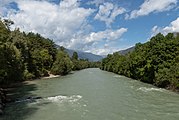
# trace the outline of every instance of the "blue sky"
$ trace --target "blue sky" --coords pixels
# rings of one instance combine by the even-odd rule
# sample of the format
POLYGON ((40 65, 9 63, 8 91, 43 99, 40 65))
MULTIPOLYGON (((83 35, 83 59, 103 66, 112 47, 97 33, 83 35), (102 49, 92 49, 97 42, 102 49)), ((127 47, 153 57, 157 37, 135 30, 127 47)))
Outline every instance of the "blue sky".
POLYGON ((39 33, 43 36, 54 40, 55 43, 63 46, 70 49, 78 50, 82 51, 91 52, 95 54, 104 55, 133 46, 139 42, 143 43, 149 40, 153 36, 160 32, 165 35, 170 32, 179 32, 179 4, 178 0, 0 0, 0 14, 1 18, 7 18, 12 20, 16 23, 12 27, 12 29, 19 28, 23 31, 27 32, 31 32, 39 33))

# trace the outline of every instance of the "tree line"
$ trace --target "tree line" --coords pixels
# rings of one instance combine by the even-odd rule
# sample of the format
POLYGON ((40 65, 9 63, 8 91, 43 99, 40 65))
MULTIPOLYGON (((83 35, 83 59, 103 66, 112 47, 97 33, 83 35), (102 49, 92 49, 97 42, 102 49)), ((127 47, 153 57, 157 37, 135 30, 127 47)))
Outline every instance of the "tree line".
POLYGON ((63 47, 62 47, 58 49, 53 41, 50 39, 42 37, 40 34, 31 32, 28 33, 22 32, 18 29, 11 31, 9 27, 13 22, 9 20, 0 20, 0 86, 5 85, 7 85, 11 83, 18 82, 26 80, 34 79, 49 75, 49 73, 57 75, 64 75, 68 74, 71 70, 80 70, 85 68, 94 67, 99 67, 100 63, 98 62, 90 62, 87 60, 79 60, 76 52, 74 52, 74 54, 72 58, 70 58, 68 54, 65 52, 63 47))
POLYGON ((148 83, 156 85, 156 86, 175 90, 179 88, 179 37, 178 33, 170 33, 165 36, 160 33, 155 36, 151 38, 149 42, 143 43, 145 44, 137 43, 135 46, 135 50, 125 55, 122 55, 117 52, 113 54, 109 54, 107 57, 102 60, 101 69, 104 70, 112 72, 129 77, 135 79, 148 83))

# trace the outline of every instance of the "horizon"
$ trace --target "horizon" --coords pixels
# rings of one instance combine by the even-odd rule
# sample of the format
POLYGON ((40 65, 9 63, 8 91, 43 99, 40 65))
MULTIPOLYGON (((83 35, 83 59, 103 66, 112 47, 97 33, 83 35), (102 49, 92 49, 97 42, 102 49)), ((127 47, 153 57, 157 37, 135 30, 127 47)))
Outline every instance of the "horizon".
POLYGON ((178 0, 137 0, 139 1, 128 0, 127 2, 124 0, 57 0, 5 0, 0 0, 0 17, 3 19, 8 19, 12 20, 16 24, 12 25, 12 30, 19 27, 21 31, 39 33, 44 37, 52 39, 57 45, 63 46, 68 49, 92 53, 98 55, 105 55, 132 47, 137 43, 142 43, 146 42, 153 36, 160 32, 165 35, 171 32, 179 32, 179 5, 178 0))

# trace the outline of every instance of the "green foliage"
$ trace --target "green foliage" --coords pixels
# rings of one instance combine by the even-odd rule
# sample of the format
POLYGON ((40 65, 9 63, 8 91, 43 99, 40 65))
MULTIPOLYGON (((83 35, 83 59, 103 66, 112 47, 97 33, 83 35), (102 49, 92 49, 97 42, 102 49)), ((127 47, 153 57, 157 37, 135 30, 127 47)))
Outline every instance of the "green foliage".
POLYGON ((55 45, 51 40, 44 38, 38 34, 31 33, 25 34, 27 33, 22 32, 21 33, 19 29, 15 29, 14 31, 10 31, 9 26, 14 23, 13 22, 9 20, 4 20, 3 23, 0 19, 0 72, 0 85, 5 84, 7 84, 20 81, 30 79, 34 79, 43 76, 48 76, 48 70, 50 70, 54 61, 56 60, 56 56, 57 50, 55 47, 55 45))
POLYGON ((98 67, 99 68, 101 63, 99 62, 90 62, 86 59, 87 60, 83 59, 78 59, 78 53, 76 52, 74 52, 71 59, 73 63, 73 67, 72 70, 79 70, 87 68, 97 68, 98 67))
POLYGON ((76 52, 74 52, 72 56, 72 60, 78 60, 78 53, 76 52))
POLYGON ((65 48, 64 47, 60 47, 59 52, 55 46, 56 46, 53 41, 47 38, 42 37, 40 34, 35 34, 31 32, 29 33, 20 32, 19 28, 14 30, 15 31, 10 31, 10 25, 14 23, 10 20, 6 20, 2 21, 0 19, 0 87, 5 84, 7 85, 14 82, 17 82, 25 80, 30 80, 44 76, 49 76, 49 72, 50 72, 56 75, 65 75, 69 73, 72 69, 74 70, 78 70, 90 67, 95 67, 100 64, 98 63, 92 63, 87 60, 78 60, 78 56, 77 52, 74 52, 72 59, 64 52, 65 48))
POLYGON ((140 43, 136 44, 135 49, 133 52, 129 53, 126 55, 121 55, 118 53, 114 53, 113 55, 109 55, 105 58, 102 60, 101 69, 113 72, 145 82, 153 84, 160 87, 170 88, 174 89, 179 88, 179 41, 178 36, 175 36, 171 33, 167 34, 169 35, 164 36, 160 33, 153 37, 152 37, 150 41, 146 43, 142 44, 140 43))
POLYGON ((24 73, 24 79, 27 80, 31 80, 35 78, 35 75, 34 75, 27 70, 25 70, 24 73))
POLYGON ((4 19, 3 22, 7 29, 10 30, 10 27, 13 23, 14 25, 14 22, 8 19, 4 19))
POLYGON ((16 47, 10 44, 1 44, 0 47, 0 57, 1 55, 0 61, 1 65, 0 63, 0 83, 7 84, 11 81, 12 82, 18 81, 23 79, 20 78, 23 78, 23 66, 22 62, 20 58, 20 53, 16 47))
POLYGON ((58 51, 56 60, 53 64, 51 71, 52 74, 59 75, 66 75, 67 74, 72 70, 73 64, 66 52, 59 50, 61 51, 58 51))

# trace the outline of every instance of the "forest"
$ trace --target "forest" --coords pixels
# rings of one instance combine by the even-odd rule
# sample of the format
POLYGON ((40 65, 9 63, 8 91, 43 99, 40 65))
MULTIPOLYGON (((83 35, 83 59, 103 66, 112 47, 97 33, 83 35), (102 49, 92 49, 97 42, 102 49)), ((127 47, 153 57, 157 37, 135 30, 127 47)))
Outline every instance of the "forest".
POLYGON ((65 75, 72 71, 73 70, 80 70, 85 68, 94 67, 99 67, 100 63, 98 62, 90 62, 87 60, 79 59, 78 56, 77 52, 74 52, 72 58, 70 58, 68 54, 65 52, 63 47, 57 48, 53 40, 46 38, 42 37, 41 35, 37 33, 29 32, 30 33, 21 32, 18 28, 12 31, 11 32, 10 27, 13 23, 13 21, 7 20, 0 20, 0 75, 0 88, 4 85, 8 85, 12 83, 20 82, 26 80, 31 80, 42 77, 47 76, 49 76, 49 74, 60 75, 65 75))
POLYGON ((89 62, 88 60, 80 59, 79 60, 77 52, 74 52, 72 57, 70 58, 68 54, 65 52, 64 47, 57 48, 55 43, 50 39, 42 37, 40 34, 36 33, 28 32, 30 33, 21 32, 18 28, 12 31, 10 30, 10 26, 14 23, 9 20, 0 20, 0 71, 0 85, 7 85, 11 83, 24 81, 25 80, 30 80, 38 78, 45 76, 49 76, 49 74, 60 75, 65 75, 72 71, 79 70, 92 67, 99 67, 104 70, 126 76, 137 80, 155 85, 159 87, 171 89, 175 90, 179 88, 179 37, 178 33, 170 33, 165 36, 160 33, 153 37, 147 42, 142 44, 137 42, 133 51, 123 55, 118 52, 109 55, 100 62, 89 62))
POLYGON ((152 84, 159 87, 175 90, 179 89, 179 34, 177 33, 169 33, 165 36, 160 33, 155 36, 151 38, 148 42, 144 43, 145 44, 137 43, 135 46, 135 50, 132 51, 125 55, 122 55, 118 52, 111 54, 110 54, 105 58, 102 60, 101 69, 104 70, 122 75, 147 83, 152 84))

